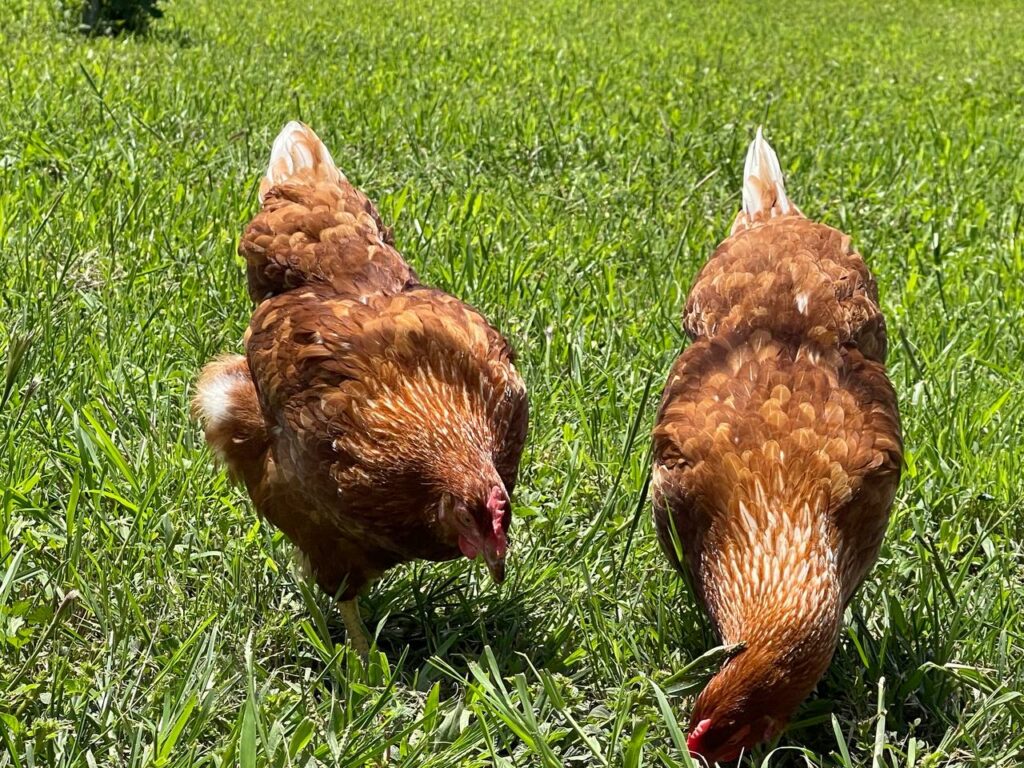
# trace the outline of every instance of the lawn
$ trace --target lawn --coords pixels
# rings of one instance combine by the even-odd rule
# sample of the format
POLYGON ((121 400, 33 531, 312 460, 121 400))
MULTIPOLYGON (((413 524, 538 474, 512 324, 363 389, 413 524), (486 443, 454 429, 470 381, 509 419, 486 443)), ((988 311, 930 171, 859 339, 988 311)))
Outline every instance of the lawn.
POLYGON ((778 744, 755 753, 747 765, 1016 766, 1024 762, 1024 51, 1024 10, 1018 2, 881 4, 860 0, 779 3, 581 2, 248 2, 172 0, 148 37, 91 40, 59 29, 46 1, 4 0, 0 23, 0 766, 677 766, 687 762, 679 745, 694 695, 715 665, 698 659, 715 643, 706 621, 656 545, 646 490, 652 415, 670 363, 685 343, 678 321, 690 281, 737 211, 744 147, 762 122, 786 170, 791 197, 811 216, 850 232, 877 277, 890 330, 890 371, 902 406, 908 462, 880 561, 854 603, 832 668, 778 744), (295 573, 288 542, 256 518, 244 493, 218 471, 187 411, 195 374, 213 354, 238 350, 250 313, 236 240, 256 205, 256 185, 275 133, 292 117, 312 124, 352 180, 374 197, 420 276, 476 304, 513 339, 532 398, 531 434, 518 494, 508 582, 498 589, 475 563, 417 564, 393 570, 362 603, 381 648, 366 667, 346 649, 340 616, 295 573))

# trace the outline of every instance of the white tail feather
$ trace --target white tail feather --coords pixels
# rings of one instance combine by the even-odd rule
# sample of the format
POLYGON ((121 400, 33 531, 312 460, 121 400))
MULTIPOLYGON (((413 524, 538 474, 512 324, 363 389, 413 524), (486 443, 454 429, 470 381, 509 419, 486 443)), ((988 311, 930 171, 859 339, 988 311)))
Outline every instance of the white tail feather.
POLYGON ((287 182, 297 176, 306 175, 310 180, 333 181, 343 181, 347 179, 337 167, 329 151, 313 130, 300 122, 291 120, 283 129, 274 141, 266 175, 261 183, 259 197, 261 205, 267 193, 273 186, 287 182))
POLYGON ((764 138, 762 128, 758 127, 756 135, 749 147, 746 155, 742 193, 743 207, 733 226, 734 233, 775 217, 790 214, 802 215, 798 208, 788 199, 785 189, 783 173, 776 153, 764 138))
POLYGON ((752 218, 764 210, 765 197, 762 193, 763 186, 770 185, 774 187, 775 195, 775 203, 783 214, 789 213, 789 205, 784 186, 784 179, 777 154, 763 137, 762 127, 759 126, 755 137, 748 148, 744 170, 743 203, 744 209, 748 216, 752 218))

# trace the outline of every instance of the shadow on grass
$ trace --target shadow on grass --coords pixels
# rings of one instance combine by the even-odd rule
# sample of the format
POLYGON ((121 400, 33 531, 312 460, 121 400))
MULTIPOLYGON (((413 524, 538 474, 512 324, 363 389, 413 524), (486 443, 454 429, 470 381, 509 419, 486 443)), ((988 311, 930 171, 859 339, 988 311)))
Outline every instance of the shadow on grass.
MULTIPOLYGON (((394 663, 405 657, 396 677, 403 685, 421 690, 448 677, 430 661, 437 660, 461 675, 470 676, 469 664, 480 659, 486 647, 490 647, 503 673, 510 675, 527 670, 530 662, 536 667, 559 671, 566 632, 545 624, 531 606, 536 604, 526 587, 513 583, 498 587, 485 581, 483 576, 473 579, 465 568, 431 573, 431 564, 424 563, 375 585, 366 596, 360 598, 361 614, 370 633, 377 635, 377 647, 394 663)), ((327 623, 335 643, 345 643, 345 629, 339 613, 333 610, 327 623)))

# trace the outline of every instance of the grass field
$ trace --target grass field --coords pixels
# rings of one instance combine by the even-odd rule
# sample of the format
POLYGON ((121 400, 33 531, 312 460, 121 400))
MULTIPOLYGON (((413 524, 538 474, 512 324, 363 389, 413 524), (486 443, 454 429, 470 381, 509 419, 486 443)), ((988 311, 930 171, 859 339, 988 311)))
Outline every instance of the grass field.
POLYGON ((684 343, 678 320, 690 279, 727 230, 738 204, 743 150, 760 122, 781 157, 792 196, 808 214, 850 232, 877 276, 890 329, 890 366, 904 414, 908 466, 879 563, 854 605, 832 669, 777 746, 753 755, 751 765, 1016 766, 1024 762, 1024 170, 1024 11, 1018 2, 878 4, 861 0, 786 3, 508 2, 493 8, 463 0, 388 3, 174 0, 148 38, 90 40, 59 31, 45 1, 5 0, 0 14, 0 554, 0 766, 677 766, 691 698, 711 668, 695 661, 715 643, 705 621, 655 545, 645 488, 651 418, 670 363, 684 343), (423 277, 481 307, 518 347, 533 406, 508 582, 499 590, 477 564, 418 564, 394 570, 362 604, 381 647, 366 669, 344 646, 340 618, 294 574, 288 542, 256 519, 244 494, 218 472, 186 410, 195 373, 212 354, 238 350, 250 311, 235 242, 255 207, 255 187, 274 134, 296 116, 320 131, 348 176, 378 201, 403 251, 423 277))

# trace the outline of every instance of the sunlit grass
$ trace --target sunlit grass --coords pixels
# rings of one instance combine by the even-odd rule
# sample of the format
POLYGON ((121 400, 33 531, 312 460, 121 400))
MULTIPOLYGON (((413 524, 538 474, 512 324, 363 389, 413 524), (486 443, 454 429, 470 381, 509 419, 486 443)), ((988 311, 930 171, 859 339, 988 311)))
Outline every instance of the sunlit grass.
POLYGON ((60 33, 44 2, 7 0, 0 13, 0 474, 0 765, 681 766, 689 703, 714 663, 691 664, 715 644, 707 625, 654 543, 646 494, 650 421, 669 365, 683 343, 678 320, 692 275, 726 232, 738 204, 742 151, 759 123, 780 154, 792 196, 808 214, 849 231, 877 274, 889 326, 891 372, 902 406, 909 461, 880 563, 854 605, 833 668, 779 743, 754 755, 753 765, 1015 766, 1024 761, 1024 449, 1024 45, 1024 13, 1018 4, 821 2, 704 4, 528 2, 493 6, 454 0, 370 4, 173 0, 148 38, 88 40, 60 33), (257 521, 243 493, 216 471, 186 408, 198 367, 215 353, 238 349, 250 313, 235 243, 255 204, 255 185, 275 132, 297 116, 319 131, 350 178, 375 198, 419 274, 481 307, 514 341, 532 397, 531 437, 517 498, 509 581, 497 590, 478 566, 418 564, 392 571, 363 604, 380 649, 365 668, 339 641, 344 633, 328 602, 293 575, 288 542, 257 521))

